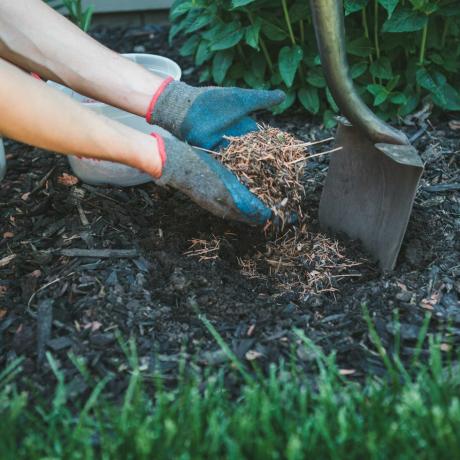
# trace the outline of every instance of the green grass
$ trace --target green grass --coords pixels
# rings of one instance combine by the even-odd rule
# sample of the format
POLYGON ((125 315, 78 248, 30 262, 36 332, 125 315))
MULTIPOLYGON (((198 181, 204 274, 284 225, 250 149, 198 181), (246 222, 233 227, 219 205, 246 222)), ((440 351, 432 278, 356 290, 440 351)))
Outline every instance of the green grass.
MULTIPOLYGON (((30 396, 15 389, 15 383, 20 376, 20 363, 13 364, 0 375, 0 459, 196 459, 240 458, 261 459, 393 459, 458 458, 460 449, 460 372, 443 364, 439 343, 431 339, 429 360, 424 364, 415 363, 406 370, 398 359, 386 356, 389 376, 384 380, 373 377, 361 384, 344 379, 335 365, 334 356, 322 356, 315 348, 317 377, 313 382, 296 372, 294 363, 272 367, 268 376, 253 376, 234 363, 232 372, 243 381, 238 398, 231 397, 224 384, 223 371, 211 372, 204 384, 183 378, 174 390, 162 388, 161 379, 143 379, 133 348, 130 353, 131 377, 123 401, 116 403, 106 397, 104 388, 108 380, 97 383, 88 399, 81 402, 72 401, 57 364, 50 354, 48 359, 58 381, 50 403, 32 402, 30 396)), ((316 347, 299 331, 299 338, 306 347, 316 347)), ((87 371, 76 358, 75 364, 87 378, 87 371)), ((386 353, 374 337, 377 353, 386 353)))

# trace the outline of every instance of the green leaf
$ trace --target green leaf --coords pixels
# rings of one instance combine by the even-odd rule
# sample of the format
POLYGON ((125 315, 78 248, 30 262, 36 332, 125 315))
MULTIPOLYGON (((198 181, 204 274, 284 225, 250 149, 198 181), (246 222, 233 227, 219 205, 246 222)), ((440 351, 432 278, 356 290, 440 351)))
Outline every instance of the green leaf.
POLYGON ((383 32, 397 33, 406 32, 412 32, 417 31, 423 29, 426 24, 428 19, 427 16, 419 12, 407 9, 402 9, 396 11, 392 16, 385 21, 382 28, 383 32))
POLYGON ((368 0, 345 0, 344 2, 345 14, 347 15, 360 11, 367 6, 368 2, 368 0))
POLYGON ((363 62, 356 63, 351 66, 350 73, 352 78, 354 79, 358 78, 363 75, 366 71, 368 67, 368 66, 367 62, 363 61, 363 62))
POLYGON ((89 5, 85 12, 83 17, 83 21, 81 25, 81 29, 86 32, 87 32, 90 26, 92 17, 94 10, 94 5, 90 4, 92 5, 89 5))
POLYGON ((173 21, 193 8, 193 2, 191 1, 185 1, 177 3, 177 5, 172 7, 170 11, 170 20, 173 21))
POLYGON ((284 40, 288 38, 288 35, 286 31, 280 27, 265 20, 262 23, 262 31, 263 33, 269 40, 274 41, 280 41, 284 40))
POLYGON ((383 91, 377 95, 374 100, 374 106, 378 106, 380 105, 387 100, 388 95, 386 91, 384 93, 383 91))
POLYGON ((292 24, 299 22, 299 21, 308 19, 310 16, 309 10, 307 2, 302 1, 294 3, 289 10, 289 15, 291 23, 292 24))
POLYGON ((232 9, 238 8, 252 3, 256 0, 232 0, 232 9))
POLYGON ((388 93, 386 89, 386 88, 381 85, 377 84, 371 84, 367 86, 367 90, 374 96, 374 100, 373 104, 374 106, 378 106, 385 102, 388 97, 388 93))
POLYGON ((365 88, 374 96, 375 96, 380 93, 380 92, 385 90, 385 89, 382 85, 376 84, 370 84, 365 88))
POLYGON ((398 111, 400 116, 404 117, 413 112, 417 107, 420 99, 418 94, 414 92, 406 91, 405 94, 407 102, 403 105, 400 107, 398 111))
POLYGON ((185 28, 185 29, 187 33, 191 33, 203 28, 209 24, 213 21, 213 16, 211 15, 205 14, 201 11, 197 10, 198 15, 191 25, 185 28))
POLYGON ((393 94, 390 96, 390 102, 396 105, 402 105, 407 103, 407 99, 405 95, 402 93, 398 92, 393 94))
POLYGON ((212 57, 212 53, 210 49, 210 42, 206 40, 201 40, 196 51, 195 60, 195 65, 197 66, 201 66, 201 65, 212 57))
POLYGON ((291 90, 286 93, 286 99, 280 104, 276 106, 272 109, 273 114, 278 114, 282 113, 292 106, 294 103, 296 99, 296 92, 291 90))
POLYGON ((301 47, 296 45, 291 47, 287 46, 282 48, 279 54, 279 68, 282 79, 286 83, 287 87, 291 87, 293 83, 296 73, 303 58, 303 51, 301 47))
POLYGON ((224 50, 232 47, 239 43, 242 38, 243 38, 244 32, 239 22, 234 21, 234 22, 226 24, 220 33, 215 38, 211 47, 211 50, 214 51, 224 50))
POLYGON ((435 76, 429 72, 426 68, 422 67, 416 71, 416 80, 418 84, 423 88, 433 93, 437 91, 440 85, 436 80, 435 76))
POLYGON ((323 122, 324 126, 326 129, 330 129, 334 128, 337 124, 336 114, 330 110, 328 109, 324 111, 323 116, 323 122))
POLYGON ((198 35, 194 35, 189 38, 182 46, 179 51, 181 56, 189 56, 194 54, 198 46, 199 40, 200 42, 200 38, 198 35))
POLYGON ((372 76, 382 79, 389 80, 393 77, 392 67, 389 58, 385 57, 381 57, 373 62, 370 66, 370 71, 372 76))
POLYGON ((257 89, 269 89, 270 87, 269 83, 259 76, 255 75, 251 70, 247 70, 244 74, 244 80, 247 85, 252 88, 257 89))
POLYGON ((260 19, 258 18, 257 18, 254 23, 246 28, 245 36, 245 40, 247 44, 253 48, 258 49, 259 49, 259 40, 260 32, 262 24, 260 19))
POLYGON ((228 69, 229 69, 233 62, 234 56, 234 50, 230 49, 224 51, 220 51, 216 53, 213 59, 212 66, 212 76, 215 82, 219 85, 223 82, 227 74, 228 69))
POLYGON ((351 41, 347 43, 347 52, 352 55, 362 57, 367 57, 372 52, 373 48, 370 41, 365 37, 361 37, 351 41))
POLYGON ((200 73, 199 82, 200 83, 206 82, 211 80, 211 70, 207 67, 200 73))
POLYGON ((327 84, 322 70, 321 68, 313 68, 313 69, 309 71, 306 79, 309 84, 315 87, 320 88, 325 88, 327 84))
POLYGON ((396 87, 399 82, 400 78, 401 78, 400 75, 397 75, 394 77, 387 83, 386 88, 387 92, 389 93, 393 91, 396 87))
POLYGON ((446 83, 443 87, 440 88, 438 92, 432 94, 432 98, 434 103, 445 110, 460 111, 460 95, 458 91, 453 87, 449 84, 446 83))
POLYGON ((438 72, 429 72, 426 68, 422 67, 416 71, 416 80, 419 85, 423 88, 427 90, 432 94, 433 100, 436 104, 442 108, 448 109, 449 104, 448 97, 445 88, 447 81, 446 77, 442 74, 438 72))
POLYGON ((328 87, 326 89, 326 98, 330 106, 335 113, 337 113, 339 112, 339 108, 328 87))
POLYGON ((400 0, 378 0, 380 5, 386 10, 389 18, 390 18, 398 5, 399 1, 400 0))
POLYGON ((298 91, 298 97, 302 105, 310 112, 314 114, 318 114, 320 107, 320 101, 318 92, 318 88, 310 87, 308 88, 303 88, 298 91))

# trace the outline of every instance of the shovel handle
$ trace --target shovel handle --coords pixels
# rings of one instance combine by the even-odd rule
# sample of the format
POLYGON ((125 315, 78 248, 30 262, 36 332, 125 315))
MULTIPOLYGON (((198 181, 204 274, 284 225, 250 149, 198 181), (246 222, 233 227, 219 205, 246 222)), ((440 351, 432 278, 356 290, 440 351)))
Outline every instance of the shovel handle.
POLYGON ((382 121, 366 106, 356 91, 350 74, 346 54, 344 17, 343 0, 310 0, 315 30, 321 61, 329 88, 338 106, 351 123, 360 130, 374 143, 386 143, 402 145, 409 144, 409 141, 405 134, 382 121))

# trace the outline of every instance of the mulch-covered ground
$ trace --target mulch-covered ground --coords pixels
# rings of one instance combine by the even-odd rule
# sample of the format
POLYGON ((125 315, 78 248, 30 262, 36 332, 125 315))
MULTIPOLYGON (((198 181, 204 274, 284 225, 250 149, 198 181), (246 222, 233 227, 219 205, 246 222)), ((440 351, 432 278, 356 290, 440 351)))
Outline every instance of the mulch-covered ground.
MULTIPOLYGON (((316 293, 282 289, 270 276, 247 276, 239 262, 253 256, 265 243, 262 230, 216 219, 177 192, 161 189, 152 184, 124 189, 73 184, 67 159, 7 140, 8 174, 0 186, 0 369, 18 356, 24 356, 24 374, 45 389, 55 380, 46 359, 46 350, 53 353, 77 396, 88 388, 68 354, 83 355, 90 371, 99 376, 114 375, 110 388, 115 394, 125 387, 129 370, 116 336, 135 338, 142 371, 161 372, 166 381, 175 382, 180 361, 185 358, 188 370, 199 373, 210 366, 220 366, 227 359, 201 320, 200 313, 208 318, 236 355, 249 365, 266 368, 269 363, 297 356, 297 365, 313 373, 315 356, 300 346, 292 329, 299 328, 326 352, 335 351, 342 372, 356 378, 386 372, 369 338, 361 307, 365 302, 387 350, 393 351, 399 329, 401 337, 400 353, 404 361, 411 358, 426 313, 432 313, 429 334, 441 333, 442 348, 448 356, 460 342, 460 130, 449 119, 434 122, 416 143, 426 167, 397 267, 393 274, 381 275, 370 261, 358 266, 353 275, 336 281, 337 292, 316 293), (206 261, 187 253, 199 239, 211 243, 217 239, 220 245, 206 261)), ((197 82, 194 68, 166 44, 165 31, 156 27, 140 29, 95 29, 94 36, 120 52, 152 52, 172 56, 184 67, 184 81, 197 82)), ((305 207, 311 217, 308 230, 318 233, 317 210, 322 184, 327 171, 327 157, 318 157, 309 161, 303 181, 306 189, 305 207)), ((307 141, 331 136, 306 116, 293 113, 273 119, 265 113, 262 119, 307 141)), ((364 258, 356 242, 345 243, 346 256, 354 260, 364 258)), ((418 128, 408 128, 410 134, 418 128)))

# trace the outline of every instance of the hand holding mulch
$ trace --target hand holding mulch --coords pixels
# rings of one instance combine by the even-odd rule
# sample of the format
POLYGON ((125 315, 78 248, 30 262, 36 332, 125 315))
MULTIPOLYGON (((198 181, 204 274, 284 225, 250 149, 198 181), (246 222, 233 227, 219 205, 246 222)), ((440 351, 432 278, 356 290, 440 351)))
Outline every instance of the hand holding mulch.
POLYGON ((318 142, 303 142, 291 135, 276 128, 260 125, 258 130, 239 137, 225 137, 230 143, 228 147, 216 155, 221 162, 236 175, 245 186, 272 210, 273 214, 272 222, 279 223, 282 229, 286 223, 301 222, 304 216, 300 205, 304 195, 304 187, 301 180, 306 162, 310 156, 307 149, 318 142))

